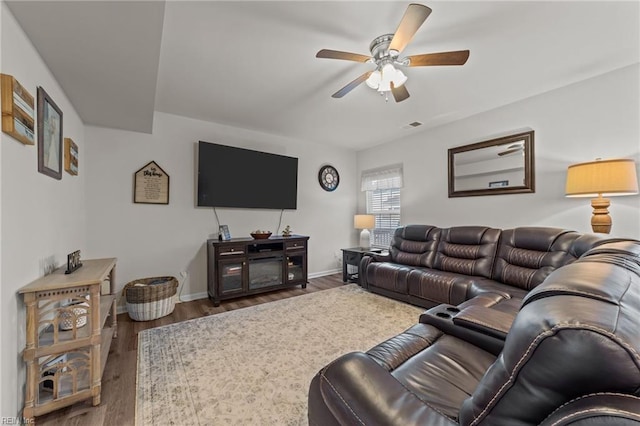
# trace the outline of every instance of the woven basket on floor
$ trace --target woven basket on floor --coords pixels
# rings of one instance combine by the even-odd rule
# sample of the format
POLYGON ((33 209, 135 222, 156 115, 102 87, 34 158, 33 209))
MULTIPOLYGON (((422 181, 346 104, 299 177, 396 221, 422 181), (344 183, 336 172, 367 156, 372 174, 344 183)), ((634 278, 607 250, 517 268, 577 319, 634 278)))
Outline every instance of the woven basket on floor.
POLYGON ((173 312, 175 305, 175 296, 178 285, 177 278, 170 276, 164 277, 152 277, 135 280, 126 284, 123 290, 126 302, 126 307, 130 318, 136 321, 145 321, 157 319, 167 315, 173 312))

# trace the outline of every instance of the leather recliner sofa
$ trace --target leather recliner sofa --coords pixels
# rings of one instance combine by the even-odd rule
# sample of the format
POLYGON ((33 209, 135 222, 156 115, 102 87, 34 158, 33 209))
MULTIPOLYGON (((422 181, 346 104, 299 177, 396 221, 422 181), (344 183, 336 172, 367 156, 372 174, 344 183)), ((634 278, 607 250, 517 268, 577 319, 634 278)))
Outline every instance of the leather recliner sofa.
POLYGON ((427 225, 408 225, 396 229, 388 253, 384 255, 371 253, 363 257, 359 266, 359 284, 369 291, 427 308, 443 303, 457 305, 480 296, 484 296, 474 303, 488 303, 490 298, 495 309, 515 311, 528 291, 538 285, 554 270, 574 261, 591 248, 604 240, 600 236, 550 227, 523 227, 505 230, 480 226, 464 226, 443 228, 427 225))
MULTIPOLYGON (((506 330, 495 330, 497 335, 504 333, 504 339, 487 340, 494 325, 491 321, 479 321, 473 329, 463 322, 455 323, 456 310, 463 312, 466 308, 440 304, 421 315, 419 323, 368 351, 345 354, 321 369, 311 382, 308 398, 308 416, 310 425, 489 425, 493 426, 562 425, 640 425, 640 241, 627 240, 604 242, 588 250, 578 259, 555 269, 523 297, 521 305, 516 308, 512 325, 506 330)), ((481 304, 466 307, 507 315, 481 304)), ((562 257, 573 256, 576 239, 569 250, 562 250, 562 257)))

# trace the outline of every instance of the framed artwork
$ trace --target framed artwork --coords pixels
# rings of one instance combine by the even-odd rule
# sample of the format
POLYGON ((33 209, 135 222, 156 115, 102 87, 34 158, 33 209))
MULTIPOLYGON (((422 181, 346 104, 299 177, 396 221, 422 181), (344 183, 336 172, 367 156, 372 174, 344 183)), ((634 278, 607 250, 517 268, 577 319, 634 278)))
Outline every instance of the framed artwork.
POLYGON ((63 116, 62 112, 42 87, 38 87, 37 92, 37 125, 38 155, 38 171, 55 179, 61 180, 62 176, 63 116))

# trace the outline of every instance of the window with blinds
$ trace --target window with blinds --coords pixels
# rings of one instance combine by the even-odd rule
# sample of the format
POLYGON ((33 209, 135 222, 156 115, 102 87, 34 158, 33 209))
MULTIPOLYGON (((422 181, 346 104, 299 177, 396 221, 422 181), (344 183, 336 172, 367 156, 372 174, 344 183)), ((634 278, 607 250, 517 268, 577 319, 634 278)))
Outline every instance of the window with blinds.
POLYGON ((367 171, 363 172, 362 177, 362 190, 366 191, 367 209, 367 214, 371 214, 375 216, 375 227, 372 231, 371 241, 371 245, 375 247, 388 248, 391 242, 395 229, 400 225, 401 194, 402 180, 402 166, 391 166, 386 168, 367 171))

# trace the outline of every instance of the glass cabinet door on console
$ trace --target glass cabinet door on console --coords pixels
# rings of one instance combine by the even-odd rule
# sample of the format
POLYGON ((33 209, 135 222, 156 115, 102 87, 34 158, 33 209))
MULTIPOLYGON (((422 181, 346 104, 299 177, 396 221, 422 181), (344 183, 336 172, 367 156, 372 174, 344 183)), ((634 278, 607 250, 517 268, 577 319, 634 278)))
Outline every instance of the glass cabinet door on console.
POLYGON ((246 290, 244 287, 246 271, 246 252, 243 246, 228 246, 220 250, 220 257, 218 261, 218 290, 220 295, 231 294, 238 292, 242 292, 246 290))
POLYGON ((243 286, 246 262, 242 260, 232 260, 234 259, 226 260, 219 260, 219 270, 220 274, 219 279, 220 294, 226 294, 244 291, 243 286))
POLYGON ((286 278, 287 283, 305 282, 302 287, 306 287, 307 274, 306 267, 307 263, 306 250, 306 245, 304 241, 286 242, 286 262, 285 264, 286 278))

